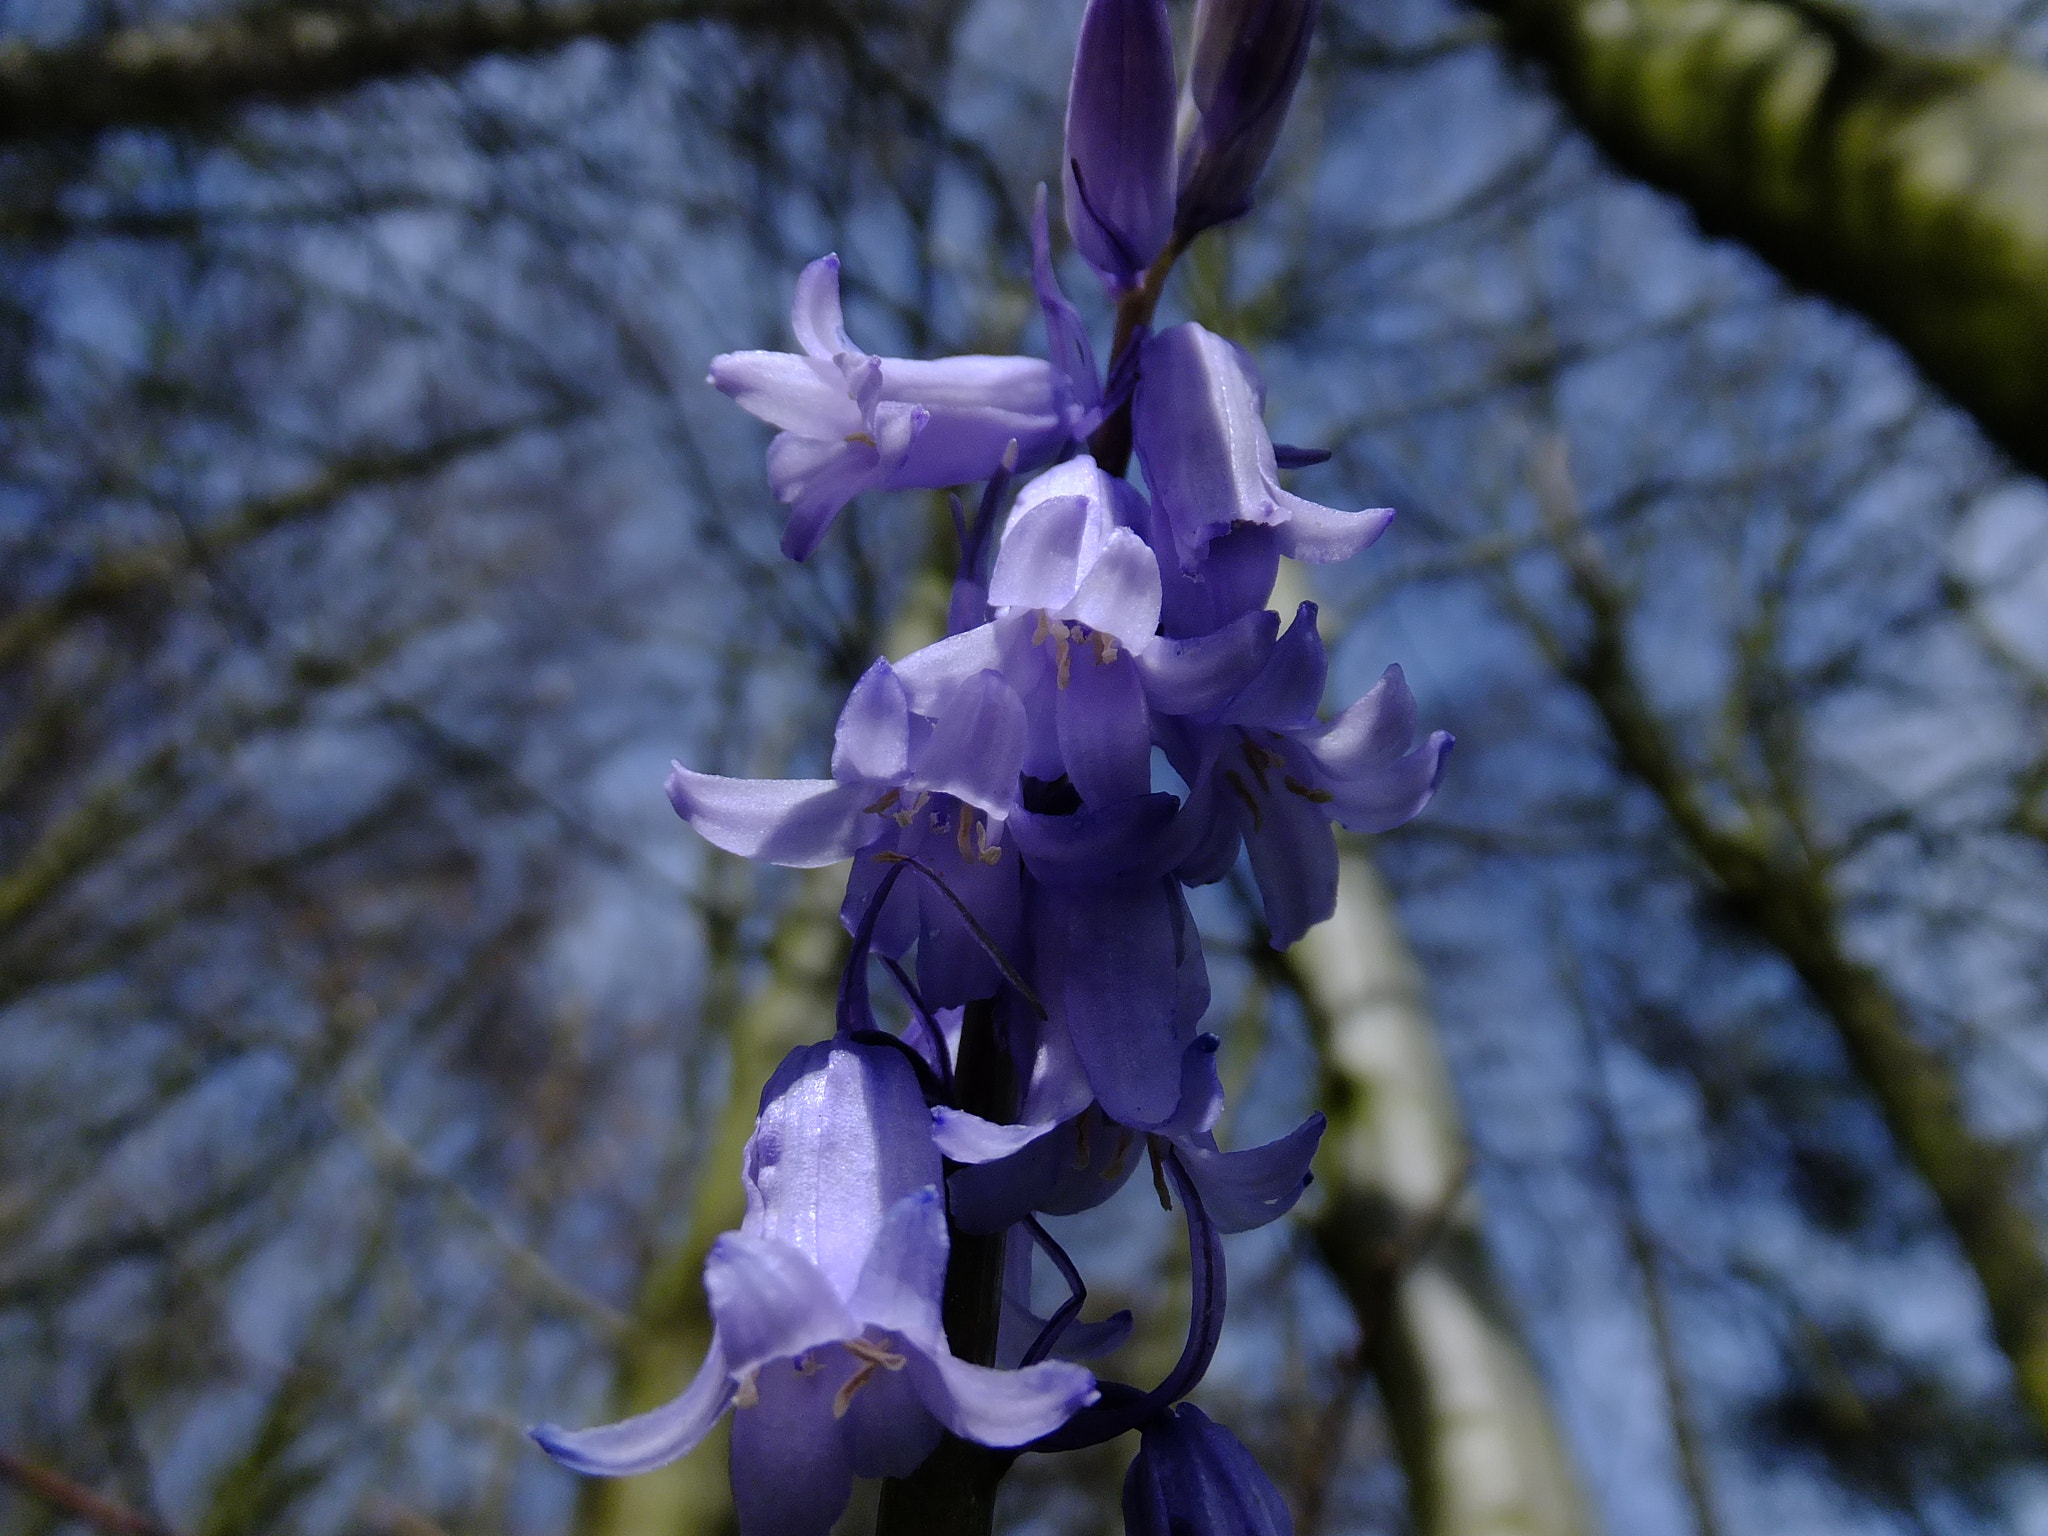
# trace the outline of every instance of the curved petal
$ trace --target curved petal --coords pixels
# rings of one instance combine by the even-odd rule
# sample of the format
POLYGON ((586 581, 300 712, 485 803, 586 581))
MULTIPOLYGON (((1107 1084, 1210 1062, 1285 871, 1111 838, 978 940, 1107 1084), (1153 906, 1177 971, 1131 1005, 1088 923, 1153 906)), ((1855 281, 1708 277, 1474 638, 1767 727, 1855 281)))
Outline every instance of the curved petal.
POLYGON ((949 1238, 943 1199, 936 1184, 906 1195, 888 1210, 848 1306, 862 1324, 902 1333, 905 1337, 927 1343, 943 1340, 940 1308, 949 1250, 949 1238))
POLYGON ((1328 656, 1317 627, 1318 606, 1312 602, 1300 603, 1293 621, 1273 649, 1263 669, 1217 713, 1218 722, 1293 731, 1315 723, 1328 678, 1328 656))
POLYGON ((911 709, 920 714, 935 718, 946 695, 963 680, 984 671, 1001 669, 1001 653, 997 643, 996 625, 992 623, 949 636, 909 654, 894 664, 895 673, 907 691, 911 709))
POLYGON ((787 1242, 730 1231, 715 1241, 706 1263, 704 1283, 709 1305, 732 1372, 740 1376, 773 1360, 795 1357, 814 1347, 859 1335, 860 1329, 826 1277, 808 1255, 787 1242))
POLYGON ((1418 715, 1416 702, 1398 665, 1389 666, 1373 688, 1321 728, 1306 733, 1299 739, 1326 776, 1335 780, 1349 779, 1384 764, 1406 752, 1413 741, 1418 715))
POLYGON ((1288 948, 1310 928, 1333 914, 1336 900, 1338 861, 1335 839, 1325 807, 1293 787, 1300 782, 1289 777, 1284 786, 1258 797, 1261 814, 1243 833, 1261 898, 1273 948, 1288 948))
POLYGON ((1051 1121, 1020 1124, 999 1124, 970 1113, 942 1105, 932 1109, 934 1140, 944 1156, 954 1162, 967 1165, 989 1163, 1009 1156, 1053 1130, 1058 1122, 1051 1121))
POLYGON ((949 794, 1001 819, 1015 803, 1025 754, 1027 724, 1024 705, 1000 672, 990 669, 964 679, 946 699, 915 762, 915 783, 936 794, 949 794))
POLYGON ((1092 1372, 1065 1361, 1049 1361, 1014 1371, 980 1367, 958 1360, 950 1352, 921 1350, 913 1340, 909 1344, 908 1376, 928 1410, 951 1431, 965 1439, 993 1447, 1021 1446, 1056 1428, 1099 1397, 1092 1372))
POLYGON ((1206 1211, 1221 1231, 1228 1233, 1248 1231, 1277 1219, 1295 1205, 1310 1181, 1310 1167, 1327 1122, 1319 1111, 1290 1133, 1263 1146, 1226 1153, 1217 1149, 1212 1136, 1178 1140, 1184 1166, 1200 1191, 1206 1211))
POLYGON ((843 784, 828 780, 754 780, 700 774, 674 763, 665 789, 677 813, 713 845, 740 856, 798 868, 821 867, 849 857, 872 836, 875 824, 863 815, 863 809, 879 792, 875 785, 843 784))
POLYGON ((828 380, 810 358, 784 352, 752 350, 719 355, 712 360, 707 381, 751 414, 778 428, 812 440, 838 440, 863 429, 862 415, 835 371, 828 380))
POLYGON ((1381 771, 1332 786, 1335 797, 1329 809, 1337 821, 1357 832, 1383 832, 1408 822, 1426 806, 1438 788, 1456 739, 1447 731, 1434 732, 1425 743, 1381 771))
POLYGON ((1157 557, 1136 533, 1124 527, 1114 529, 1072 598, 1059 614, 1117 638, 1128 653, 1140 656, 1153 645, 1161 609, 1161 581, 1157 557))
POLYGON ((1078 644, 1071 648, 1067 685, 1056 689, 1054 704, 1055 727, 1066 774, 1087 808, 1102 808, 1144 797, 1151 784, 1151 736, 1149 714, 1136 664, 1122 654, 1106 664, 1092 645, 1078 644))
POLYGON ((873 785, 898 785, 908 781, 913 743, 913 720, 905 688, 885 659, 877 659, 855 684, 840 714, 835 731, 831 776, 840 783, 865 783, 873 785))
POLYGON ((1100 551, 1099 521, 1084 496, 1063 494, 1023 505, 1014 512, 1004 532, 990 580, 989 601, 993 606, 1059 609, 1076 595, 1085 566, 1100 551))
POLYGON ((1352 513, 1324 506, 1287 492, 1269 479, 1268 494, 1285 518, 1276 535, 1280 554, 1309 563, 1330 563, 1347 559, 1375 542, 1387 530, 1395 515, 1392 509, 1368 509, 1352 513))
POLYGON ((1198 715, 1217 708, 1233 697, 1258 674, 1273 650, 1279 630, 1279 615, 1263 610, 1244 614, 1217 630, 1190 638, 1158 640, 1139 657, 1139 669, 1149 704, 1158 712, 1173 715, 1198 715))
POLYGON ((774 1361, 756 1376, 754 1405, 735 1410, 730 1460, 732 1493, 741 1536, 826 1536, 851 1497, 852 1462, 847 1438, 832 1412, 834 1399, 855 1364, 842 1350, 824 1368, 805 1371, 792 1361, 774 1361))
POLYGON ((766 460, 771 492, 792 510, 781 544, 786 557, 801 561, 816 549, 839 511, 858 494, 876 484, 882 472, 882 454, 872 441, 849 439, 815 439, 784 432, 771 441, 766 460))
POLYGON ((705 1437, 732 1399, 735 1388, 718 1334, 714 1333, 711 1345, 696 1377, 683 1392, 663 1406, 613 1424, 580 1431, 567 1431, 549 1423, 534 1427, 529 1434, 549 1456, 571 1470, 588 1475, 629 1476, 652 1470, 687 1454, 705 1437))
MULTIPOLYGON (((1275 529, 1252 523, 1239 523, 1212 538, 1192 572, 1183 570, 1177 559, 1162 559, 1162 624, 1165 635, 1179 637, 1202 635, 1266 607, 1276 581, 1280 557, 1275 529)), ((1170 520, 1156 508, 1151 511, 1148 537, 1155 550, 1174 549, 1170 520)))
POLYGON ((796 282, 792 306, 792 329, 798 343, 808 355, 833 361, 843 354, 862 355, 845 331, 839 288, 839 257, 831 253, 806 265, 796 282))

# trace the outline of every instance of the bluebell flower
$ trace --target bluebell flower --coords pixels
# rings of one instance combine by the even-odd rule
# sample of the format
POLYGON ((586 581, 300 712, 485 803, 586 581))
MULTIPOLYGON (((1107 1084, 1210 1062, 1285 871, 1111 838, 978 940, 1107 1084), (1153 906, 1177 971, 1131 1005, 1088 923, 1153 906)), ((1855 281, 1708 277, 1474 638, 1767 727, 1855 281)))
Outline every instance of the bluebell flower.
MULTIPOLYGON (((885 869, 871 855, 915 857, 938 872, 1005 951, 1016 947, 1021 911, 1019 860, 1005 851, 1004 825, 1016 804, 1027 742, 1024 706, 998 672, 980 664, 998 659, 970 637, 946 659, 911 665, 910 678, 879 659, 857 683, 838 721, 829 780, 775 780, 720 777, 673 765, 667 788, 673 807, 705 838, 726 851, 791 867, 819 867, 862 853, 846 898, 847 927, 853 928, 885 869)), ((919 881, 894 893, 875 941, 880 953, 898 958, 919 940, 919 975, 928 1001, 938 1007, 992 994, 1000 974, 951 901, 919 881)))
POLYGON ((1244 1445, 1233 1434, 1190 1403, 1167 1410, 1141 1428, 1141 1446, 1125 1477, 1123 1504, 1126 1536, 1293 1536, 1293 1522, 1285 1500, 1244 1445))
POLYGON ((670 1404, 618 1424, 577 1432, 541 1425, 533 1437, 555 1458, 578 1472, 624 1476, 661 1466, 695 1447, 727 1408, 733 1409, 732 1484, 742 1536, 823 1536, 845 1507, 853 1476, 905 1476, 917 1468, 946 1430, 991 1447, 1019 1446, 1060 1426, 1098 1396, 1090 1372, 1069 1362, 1049 1361, 1010 1371, 975 1366, 952 1355, 941 1326, 940 1306, 949 1242, 940 1190, 941 1165, 916 1075, 896 1050, 835 1040, 793 1051, 769 1081, 745 1156, 746 1214, 740 1229, 714 1244, 704 1274, 715 1334, 698 1377, 670 1404))
POLYGON ((1398 666, 1389 667, 1372 690, 1328 722, 1317 717, 1328 674, 1328 657, 1316 628, 1316 605, 1304 602, 1287 632, 1247 677, 1250 649, 1224 657, 1207 678, 1220 689, 1239 675, 1245 680, 1229 697, 1181 715, 1156 717, 1160 745, 1192 790, 1184 814, 1207 827, 1178 873, 1188 883, 1205 883, 1227 875, 1241 844, 1249 853, 1274 947, 1286 947, 1334 910, 1338 860, 1331 822, 1364 832, 1384 832, 1413 818, 1433 797, 1454 742, 1449 732, 1438 731, 1416 746, 1417 707, 1398 666))
POLYGON ((1115 292, 1133 285, 1163 248, 1173 229, 1176 193, 1175 138, 1175 76, 1172 38, 1164 0, 1088 0, 1077 44, 1067 109, 1063 179, 1067 223, 1077 249, 1115 292))
POLYGON ((1182 239, 1241 215, 1251 206, 1255 185, 1273 149, 1305 65, 1320 0, 1198 0, 1193 58, 1181 107, 1176 228, 1182 239))
POLYGON ((935 1136, 944 1155, 962 1166, 951 1176, 950 1195, 955 1221, 968 1231, 1000 1231, 1032 1214, 1072 1215, 1100 1204, 1121 1188, 1142 1160, 1152 1137, 1174 1150, 1218 1231, 1231 1234, 1264 1226, 1293 1208, 1310 1182, 1310 1167, 1327 1121, 1315 1112, 1293 1131, 1262 1146, 1224 1153, 1213 1135, 1225 1102, 1215 1065, 1218 1037, 1198 1035, 1182 1054, 1180 1102, 1171 1118, 1145 1133, 1119 1123, 1097 1104, 1055 1126, 1027 1121, 1001 1126, 944 1106, 933 1110, 935 1136))
POLYGON ((1190 321, 1148 338, 1140 349, 1133 407, 1133 438, 1163 535, 1153 540, 1163 562, 1176 559, 1183 573, 1197 573, 1214 540, 1243 525, 1270 529, 1270 555, 1259 542, 1260 561, 1284 555, 1318 564, 1348 558, 1376 540, 1393 517, 1385 508, 1350 513, 1320 505, 1282 489, 1278 480, 1279 464, 1263 421, 1265 389, 1260 375, 1239 347, 1190 321))
POLYGON ((865 490, 950 487, 984 479, 998 471, 1013 440, 1024 468, 1047 462, 1089 426, 1087 411, 1065 373, 1045 361, 1021 356, 961 355, 932 361, 875 357, 853 344, 845 329, 839 294, 837 257, 829 255, 806 266, 796 285, 791 321, 801 352, 747 351, 720 355, 712 362, 709 381, 752 414, 781 429, 768 450, 768 473, 773 494, 792 509, 782 548, 792 559, 807 559, 845 503, 865 490))

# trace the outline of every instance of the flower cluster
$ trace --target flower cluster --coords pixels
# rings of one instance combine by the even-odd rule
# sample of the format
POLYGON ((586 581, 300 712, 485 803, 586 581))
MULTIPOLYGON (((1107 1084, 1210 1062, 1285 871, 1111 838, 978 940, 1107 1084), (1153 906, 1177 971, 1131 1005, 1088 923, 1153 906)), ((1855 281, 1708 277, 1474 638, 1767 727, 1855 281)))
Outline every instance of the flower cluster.
POLYGON ((1200 229, 1243 211, 1301 71, 1314 0, 1201 0, 1192 70, 1180 103, 1164 0, 1090 0, 1074 66, 1063 180, 1069 233, 1119 307, 1119 335, 1106 378, 1052 267, 1044 195, 1034 212, 1034 272, 1052 359, 977 356, 921 361, 874 357, 849 339, 831 255, 800 275, 792 319, 800 353, 744 352, 715 360, 710 382, 779 430, 767 458, 772 489, 791 508, 784 550, 801 560, 862 490, 987 483, 975 519, 957 514, 963 551, 946 638, 860 678, 838 719, 828 779, 758 782, 674 769, 667 790, 677 812, 718 848, 791 867, 853 861, 842 916, 854 940, 831 1040, 793 1052, 767 1085, 745 1161, 746 1219, 713 1247, 704 1277, 717 1332, 698 1378, 667 1407, 605 1429, 535 1431, 552 1456, 586 1473, 637 1473, 685 1453, 731 1408, 733 1490, 744 1536, 822 1536, 845 1505, 852 1476, 911 1476, 946 1433, 990 1448, 1056 1451, 1141 1432, 1125 1503, 1132 1532, 1286 1530, 1285 1508, 1240 1443, 1180 1400, 1205 1371, 1223 1325, 1222 1235, 1274 1221, 1301 1197, 1324 1122, 1319 1114, 1267 1146, 1225 1151, 1213 1133, 1223 1110, 1202 945, 1183 891, 1224 877, 1246 855, 1275 946, 1288 945, 1334 908, 1337 826, 1380 832, 1415 816, 1436 788, 1451 738, 1416 740, 1415 704, 1397 668, 1333 720, 1319 717, 1329 663, 1308 602, 1287 621, 1267 608, 1280 559, 1345 559, 1380 536, 1392 514, 1323 507, 1283 488, 1282 470, 1317 458, 1270 442, 1260 373, 1240 347, 1191 322, 1152 334, 1150 310, 1171 260, 1200 229), (1075 1362, 1119 1343, 1129 1318, 1084 1325, 1080 1276, 1039 1219, 1099 1205, 1148 1160, 1162 1199, 1179 1201, 1191 1242, 1191 1324, 1181 1362, 1151 1390, 1098 1381, 1075 1362), (878 1028, 867 987, 876 960, 897 980, 912 1022, 900 1036, 878 1028), (1034 1252, 1058 1266, 1072 1294, 1049 1320, 1029 1310, 1034 1252), (941 1318, 970 1285, 987 1284, 985 1338, 949 1337, 941 1318), (947 1267, 964 1238, 1000 1245, 986 1280, 947 1267), (1122 473, 1134 448, 1145 489, 1122 473))

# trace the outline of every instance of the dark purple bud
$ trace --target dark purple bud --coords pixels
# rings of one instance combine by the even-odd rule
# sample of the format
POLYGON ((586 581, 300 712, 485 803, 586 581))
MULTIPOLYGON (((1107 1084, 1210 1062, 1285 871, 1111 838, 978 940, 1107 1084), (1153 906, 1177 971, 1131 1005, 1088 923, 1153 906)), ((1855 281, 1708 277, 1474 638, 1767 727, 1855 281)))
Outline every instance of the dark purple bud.
POLYGON ((1293 1524, 1283 1497, 1238 1438, 1190 1404, 1181 1404, 1143 1428, 1141 1448, 1126 1477, 1123 1496, 1126 1536, 1292 1536, 1293 1524))
POLYGON ((1181 107, 1178 204, 1174 223, 1182 240, 1241 215, 1251 206, 1253 189, 1272 151, 1306 60, 1321 0, 1201 0, 1197 8, 1194 57, 1181 107))
POLYGON ((1082 21, 1068 103, 1063 188, 1068 227, 1078 250, 1114 289, 1129 287, 1160 252, 1172 232, 1175 204, 1174 130, 1175 84, 1172 40, 1164 0, 1090 0, 1082 21))

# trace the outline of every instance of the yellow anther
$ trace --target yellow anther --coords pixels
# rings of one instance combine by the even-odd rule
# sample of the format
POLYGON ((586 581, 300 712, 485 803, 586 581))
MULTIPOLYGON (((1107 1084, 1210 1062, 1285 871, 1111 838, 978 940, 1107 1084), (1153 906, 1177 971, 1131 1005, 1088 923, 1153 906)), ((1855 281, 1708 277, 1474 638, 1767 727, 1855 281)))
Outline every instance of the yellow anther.
POLYGON ((863 808, 865 814, 878 814, 886 812, 897 803, 901 795, 901 788, 891 788, 869 805, 863 808))
POLYGON ((879 447, 876 439, 865 430, 847 434, 843 440, 851 445, 857 443, 872 447, 879 447))
POLYGON ((1092 637, 1095 647, 1099 664, 1106 665, 1113 663, 1119 655, 1118 643, 1115 637, 1105 632, 1096 631, 1092 637))
POLYGON ((1063 691, 1069 686, 1071 673, 1071 652, 1069 635, 1065 627, 1061 626, 1057 633, 1056 646, 1057 687, 1063 691))
POLYGON ((975 856, 973 845, 973 838, 977 823, 975 812, 969 807, 961 806, 956 833, 956 843, 962 862, 971 861, 975 856))
POLYGON ((901 1371, 907 1362, 904 1356, 882 1345, 860 1338, 842 1341, 848 1352, 864 1363, 836 1392, 833 1404, 833 1419, 842 1419, 849 1410, 854 1397, 868 1382, 878 1369, 894 1372, 901 1371))
POLYGON ((738 1377, 734 1400, 735 1407, 743 1409, 754 1407, 758 1402, 758 1390, 755 1367, 743 1373, 738 1377))
POLYGON ((1043 609, 1037 611, 1037 620, 1032 642, 1035 645, 1043 644, 1050 633, 1049 622, 1043 609))
POLYGON ((1328 791, 1309 787, 1291 776, 1284 776, 1283 781, 1285 786, 1289 791, 1318 805, 1327 804, 1334 802, 1334 795, 1328 791))

